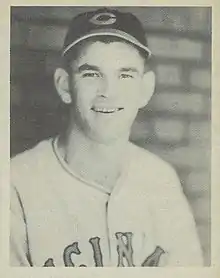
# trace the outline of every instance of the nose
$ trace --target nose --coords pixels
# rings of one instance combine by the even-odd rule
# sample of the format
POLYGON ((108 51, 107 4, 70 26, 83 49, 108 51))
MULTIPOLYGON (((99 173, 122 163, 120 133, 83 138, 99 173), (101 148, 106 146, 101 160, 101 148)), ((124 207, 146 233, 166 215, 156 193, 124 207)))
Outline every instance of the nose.
POLYGON ((117 90, 117 80, 116 82, 115 78, 104 78, 102 85, 100 89, 100 96, 106 98, 107 98, 111 97, 115 95, 117 90))

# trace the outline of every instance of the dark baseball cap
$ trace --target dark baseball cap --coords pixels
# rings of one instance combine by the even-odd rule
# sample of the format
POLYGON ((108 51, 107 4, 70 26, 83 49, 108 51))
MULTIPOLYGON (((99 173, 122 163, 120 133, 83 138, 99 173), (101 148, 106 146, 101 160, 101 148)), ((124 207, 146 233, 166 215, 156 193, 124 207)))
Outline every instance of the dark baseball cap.
POLYGON ((102 8, 95 11, 92 11, 80 14, 72 19, 70 23, 68 31, 65 38, 64 45, 62 51, 62 56, 64 57, 68 55, 75 45, 84 40, 92 37, 105 36, 109 36, 116 37, 129 42, 134 45, 140 49, 145 53, 147 58, 151 57, 151 52, 148 47, 144 29, 137 17, 130 13, 122 13, 117 10, 105 8, 102 8))

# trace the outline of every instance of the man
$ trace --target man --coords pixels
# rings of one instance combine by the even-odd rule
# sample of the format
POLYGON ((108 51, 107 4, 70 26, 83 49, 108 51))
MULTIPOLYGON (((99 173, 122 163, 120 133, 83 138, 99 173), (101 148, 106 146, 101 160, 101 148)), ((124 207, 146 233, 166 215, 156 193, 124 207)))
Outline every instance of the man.
POLYGON ((71 21, 62 52, 63 66, 56 69, 54 77, 55 86, 60 97, 70 108, 68 127, 66 132, 55 138, 41 142, 31 150, 19 155, 13 159, 11 170, 12 195, 11 200, 11 264, 18 266, 164 266, 191 266, 201 265, 201 253, 193 218, 174 170, 168 164, 149 152, 138 147, 129 142, 130 129, 139 109, 147 104, 154 91, 155 77, 148 64, 151 54, 147 45, 143 28, 135 16, 115 10, 99 9, 99 10, 79 15, 71 21))

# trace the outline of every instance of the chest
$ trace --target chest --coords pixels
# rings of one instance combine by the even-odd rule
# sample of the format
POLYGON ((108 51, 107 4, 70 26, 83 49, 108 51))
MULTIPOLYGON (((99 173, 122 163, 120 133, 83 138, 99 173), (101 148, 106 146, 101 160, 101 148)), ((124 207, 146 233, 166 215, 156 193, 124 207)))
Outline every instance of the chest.
POLYGON ((33 262, 36 266, 79 266, 83 267, 88 266, 141 266, 148 257, 149 259, 151 254, 155 260, 155 251, 157 261, 164 252, 162 247, 159 248, 157 240, 154 235, 154 224, 148 203, 143 201, 143 195, 134 193, 129 186, 122 189, 116 194, 111 197, 107 194, 90 187, 87 188, 75 187, 75 190, 58 190, 54 189, 46 199, 45 195, 39 202, 32 202, 31 207, 28 211, 27 218, 27 228, 29 244, 29 248, 33 262))

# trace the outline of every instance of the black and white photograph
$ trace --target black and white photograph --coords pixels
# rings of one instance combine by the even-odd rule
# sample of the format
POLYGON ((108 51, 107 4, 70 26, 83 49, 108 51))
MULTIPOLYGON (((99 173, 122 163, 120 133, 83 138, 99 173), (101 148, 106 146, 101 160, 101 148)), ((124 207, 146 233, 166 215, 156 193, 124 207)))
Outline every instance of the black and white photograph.
POLYGON ((211 265, 211 82, 212 54, 212 7, 206 6, 43 6, 11 6, 10 11, 10 222, 10 241, 9 246, 10 266, 23 267, 206 267, 211 265))

